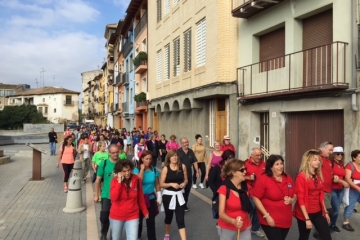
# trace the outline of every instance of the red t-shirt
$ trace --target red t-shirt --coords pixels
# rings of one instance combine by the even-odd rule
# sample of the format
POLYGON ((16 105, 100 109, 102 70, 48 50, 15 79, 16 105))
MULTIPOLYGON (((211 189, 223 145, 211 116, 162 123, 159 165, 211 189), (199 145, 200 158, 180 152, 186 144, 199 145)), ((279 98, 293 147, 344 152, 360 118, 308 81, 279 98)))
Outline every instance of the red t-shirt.
MULTIPOLYGON (((243 224, 240 230, 242 231, 245 230, 251 225, 249 217, 248 212, 242 210, 240 199, 234 194, 232 190, 230 190, 229 198, 226 200, 225 207, 225 213, 230 217, 235 219, 239 216, 242 218, 243 224)), ((220 227, 225 229, 237 231, 238 230, 235 225, 226 222, 220 218, 218 220, 218 224, 220 227)), ((222 185, 218 190, 218 193, 226 196, 226 186, 222 185)))
MULTIPOLYGON (((337 175, 338 176, 340 180, 344 180, 345 174, 345 169, 343 165, 338 163, 335 161, 334 160, 333 167, 333 175, 337 175)), ((343 184, 339 183, 332 182, 332 189, 343 189, 343 184)))
POLYGON ((235 148, 231 143, 227 145, 223 144, 222 144, 220 149, 222 150, 220 151, 232 150, 235 154, 236 152, 235 148))
POLYGON ((315 180, 311 177, 312 178, 309 178, 307 182, 308 184, 308 205, 307 212, 310 213, 316 213, 320 211, 321 211, 320 194, 321 191, 323 191, 323 185, 319 179, 315 180), (317 186, 315 183, 317 180, 317 186))
POLYGON ((329 193, 331 193, 332 189, 332 177, 333 173, 332 164, 331 160, 328 159, 322 156, 321 155, 322 161, 322 174, 324 179, 323 188, 324 192, 329 193))
MULTIPOLYGON (((355 180, 360 180, 360 172, 355 168, 357 167, 353 166, 354 171, 351 176, 352 179, 355 180)), ((346 169, 350 169, 348 170, 352 171, 352 165, 351 167, 350 163, 348 163, 345 168, 346 169)), ((353 188, 351 187, 349 187, 353 190, 357 190, 353 188)), ((355 185, 360 186, 360 184, 357 184, 355 185)), ((354 164, 353 162, 352 164, 354 164)))
POLYGON ((245 161, 245 167, 247 168, 246 175, 247 176, 249 176, 253 174, 254 173, 256 177, 254 181, 250 181, 250 180, 247 181, 247 185, 250 197, 251 195, 252 197, 252 189, 254 186, 254 185, 258 178, 262 177, 261 176, 265 171, 266 164, 265 163, 263 160, 260 160, 259 164, 256 164, 254 163, 252 158, 250 157, 249 159, 245 161))
POLYGON ((112 204, 110 211, 110 218, 121 221, 125 221, 137 219, 139 218, 139 208, 145 216, 149 214, 145 204, 144 195, 142 187, 142 180, 136 175, 132 175, 132 180, 130 189, 126 192, 126 187, 124 183, 118 183, 117 176, 112 179, 110 189, 110 196, 112 204))
MULTIPOLYGON (((292 180, 290 176, 283 176, 282 182, 277 181, 272 177, 270 177, 264 174, 256 180, 255 188, 254 186, 253 191, 253 196, 257 198, 261 201, 263 205, 266 210, 274 220, 276 227, 285 228, 290 228, 292 223, 292 205, 285 205, 284 200, 285 196, 293 197, 295 193, 295 187, 292 180)), ((258 216, 261 224, 269 226, 267 222, 260 211, 257 211, 258 216)))

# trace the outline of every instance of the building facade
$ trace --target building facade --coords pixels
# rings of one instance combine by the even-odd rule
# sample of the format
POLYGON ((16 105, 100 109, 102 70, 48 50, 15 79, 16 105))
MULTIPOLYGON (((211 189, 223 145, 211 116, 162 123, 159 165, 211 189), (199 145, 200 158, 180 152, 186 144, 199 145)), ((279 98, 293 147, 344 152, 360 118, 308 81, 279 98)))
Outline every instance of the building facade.
POLYGON ((147 61, 148 69, 148 92, 147 96, 149 113, 148 117, 150 126, 167 136, 174 134, 180 137, 188 137, 193 143, 195 134, 202 134, 206 146, 213 146, 215 140, 222 141, 225 135, 230 135, 232 143, 237 144, 238 135, 235 131, 238 117, 237 112, 238 104, 237 100, 236 71, 232 70, 238 66, 237 58, 238 40, 238 21, 229 14, 231 7, 231 1, 201 0, 197 1, 179 0, 158 0, 149 2, 148 13, 149 22, 148 27, 148 55, 151 60, 147 61))
POLYGON ((78 109, 78 95, 81 93, 70 90, 62 88, 54 87, 44 87, 42 88, 32 89, 25 91, 17 93, 7 97, 8 105, 18 105, 27 104, 36 105, 39 112, 51 122, 55 123, 59 123, 78 122, 79 118, 78 109))
POLYGON ((11 84, 6 84, 0 83, 0 110, 3 110, 4 106, 7 106, 8 104, 7 97, 20 92, 23 91, 28 90, 30 89, 30 85, 24 84, 15 84, 17 85, 11 84))
POLYGON ((88 117, 89 117, 91 111, 90 102, 91 104, 90 98, 89 83, 90 82, 98 75, 102 72, 99 70, 91 70, 93 71, 89 71, 81 73, 82 79, 82 94, 81 101, 82 107, 81 107, 83 119, 83 121, 85 121, 84 119, 88 117), (90 109, 90 113, 89 111, 90 109))
POLYGON ((261 147, 264 153, 280 154, 285 157, 286 172, 295 176, 299 168, 302 156, 306 150, 319 147, 320 142, 331 141, 336 146, 343 146, 348 157, 351 150, 358 148, 359 138, 359 105, 357 67, 357 62, 353 59, 359 59, 357 50, 358 40, 358 27, 356 22, 357 8, 355 1, 328 0, 313 1, 309 0, 301 1, 263 1, 259 2, 243 1, 232 6, 232 15, 239 20, 239 67, 237 71, 239 91, 239 119, 238 126, 240 158, 245 159, 250 155, 251 147, 261 147))

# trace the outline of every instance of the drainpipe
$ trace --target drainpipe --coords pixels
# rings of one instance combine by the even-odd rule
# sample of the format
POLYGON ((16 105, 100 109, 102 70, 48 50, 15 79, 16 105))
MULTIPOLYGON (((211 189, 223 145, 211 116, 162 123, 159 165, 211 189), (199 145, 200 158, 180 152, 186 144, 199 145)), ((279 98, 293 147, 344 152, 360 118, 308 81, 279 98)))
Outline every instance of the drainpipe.
MULTIPOLYGON (((357 55, 357 51, 356 47, 357 45, 357 41, 359 41, 358 34, 357 18, 356 14, 358 14, 357 8, 358 10, 357 1, 355 0, 352 1, 352 6, 351 17, 352 25, 351 34, 352 34, 351 38, 353 42, 352 43, 352 54, 357 55), (355 30, 357 34, 356 36, 355 34, 355 30)), ((356 89, 357 87, 357 67, 358 69, 357 62, 356 63, 357 58, 355 56, 355 66, 351 72, 352 87, 356 89)), ((356 112, 358 111, 357 102, 357 95, 356 90, 352 95, 351 102, 351 106, 353 111, 356 112)))

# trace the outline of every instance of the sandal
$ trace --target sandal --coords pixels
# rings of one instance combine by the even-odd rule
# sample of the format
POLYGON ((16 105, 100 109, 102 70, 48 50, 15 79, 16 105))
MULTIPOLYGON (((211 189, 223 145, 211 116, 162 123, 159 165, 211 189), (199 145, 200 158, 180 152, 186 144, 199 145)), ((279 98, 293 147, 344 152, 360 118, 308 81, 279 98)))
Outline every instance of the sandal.
POLYGON ((67 193, 68 192, 68 188, 66 186, 64 189, 64 193, 67 193))

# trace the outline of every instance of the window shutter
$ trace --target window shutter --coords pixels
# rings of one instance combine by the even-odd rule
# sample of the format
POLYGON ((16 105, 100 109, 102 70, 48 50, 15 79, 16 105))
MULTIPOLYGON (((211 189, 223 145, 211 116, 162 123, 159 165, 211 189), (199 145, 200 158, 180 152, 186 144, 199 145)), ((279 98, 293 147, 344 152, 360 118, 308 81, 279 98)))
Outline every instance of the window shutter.
POLYGON ((157 81, 159 84, 162 80, 162 52, 160 49, 157 53, 157 81))
POLYGON ((173 72, 174 70, 174 76, 179 76, 180 74, 180 39, 178 36, 174 41, 174 67, 173 72))
POLYGON ((205 18, 198 22, 197 25, 197 67, 200 67, 205 65, 206 61, 206 20, 205 18))
POLYGON ((187 72, 191 70, 191 28, 184 33, 184 71, 187 72))
POLYGON ((161 0, 157 0, 157 22, 161 21, 162 17, 162 2, 161 0))
POLYGON ((170 12, 170 8, 171 4, 170 0, 165 0, 165 14, 168 14, 170 12))
POLYGON ((174 5, 175 5, 181 1, 179 0, 174 0, 174 5))
POLYGON ((165 61, 164 65, 165 71, 165 80, 171 79, 170 78, 170 44, 167 44, 165 47, 165 61))

